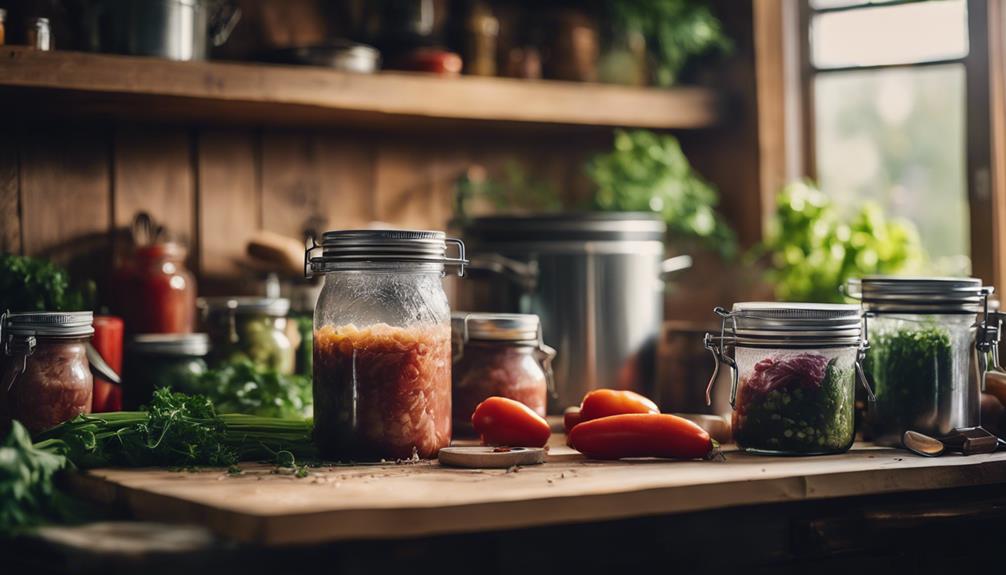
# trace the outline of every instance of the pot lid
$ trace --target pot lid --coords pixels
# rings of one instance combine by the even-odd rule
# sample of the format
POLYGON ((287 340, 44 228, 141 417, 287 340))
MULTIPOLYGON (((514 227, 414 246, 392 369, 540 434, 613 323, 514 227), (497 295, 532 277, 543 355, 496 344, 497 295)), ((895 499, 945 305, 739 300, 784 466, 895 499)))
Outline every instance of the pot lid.
POLYGON ((456 336, 464 341, 471 340, 504 341, 510 342, 521 341, 537 342, 539 335, 540 320, 538 316, 533 314, 477 313, 460 312, 452 314, 452 328, 456 336))
POLYGON ((3 316, 2 327, 3 331, 11 335, 27 336, 76 337, 90 336, 94 333, 93 322, 93 312, 89 311, 67 312, 24 312, 10 313, 3 316))
POLYGON ((206 355, 209 351, 209 340, 206 333, 192 333, 190 334, 145 334, 134 336, 129 343, 129 350, 141 354, 176 356, 190 356, 201 357, 206 355))
POLYGON ((983 287, 980 279, 957 277, 914 277, 869 276, 859 279, 850 279, 845 289, 850 296, 862 300, 865 310, 879 312, 893 312, 948 313, 956 312, 971 313, 980 311, 984 299, 995 290, 990 287, 983 287))
POLYGON ((197 307, 209 313, 217 313, 225 311, 230 311, 236 314, 261 315, 276 317, 286 317, 290 308, 290 300, 285 298, 234 297, 214 297, 212 298, 198 298, 197 307))
POLYGON ((666 225, 656 214, 629 212, 618 213, 600 212, 497 216, 476 218, 466 227, 465 236, 485 242, 581 241, 664 241, 666 225))

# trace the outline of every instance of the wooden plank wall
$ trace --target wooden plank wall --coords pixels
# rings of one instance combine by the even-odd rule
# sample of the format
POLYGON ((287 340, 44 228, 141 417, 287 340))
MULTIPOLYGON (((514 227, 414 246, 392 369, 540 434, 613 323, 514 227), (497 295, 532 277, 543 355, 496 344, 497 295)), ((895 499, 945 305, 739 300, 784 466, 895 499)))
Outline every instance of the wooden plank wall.
POLYGON ((241 263, 247 240, 259 228, 301 239, 305 231, 361 227, 377 221, 400 227, 446 229, 453 212, 455 181, 474 162, 498 173, 509 161, 518 160, 561 192, 583 194, 582 163, 588 152, 605 148, 606 136, 568 147, 551 142, 528 143, 522 138, 486 141, 471 135, 441 135, 434 140, 419 134, 368 134, 274 128, 218 127, 114 123, 85 123, 77 125, 22 126, 0 143, 0 250, 52 258, 82 275, 100 278, 108 271, 134 214, 144 209, 190 247, 188 266, 200 277, 200 293, 252 291, 256 286, 241 263))

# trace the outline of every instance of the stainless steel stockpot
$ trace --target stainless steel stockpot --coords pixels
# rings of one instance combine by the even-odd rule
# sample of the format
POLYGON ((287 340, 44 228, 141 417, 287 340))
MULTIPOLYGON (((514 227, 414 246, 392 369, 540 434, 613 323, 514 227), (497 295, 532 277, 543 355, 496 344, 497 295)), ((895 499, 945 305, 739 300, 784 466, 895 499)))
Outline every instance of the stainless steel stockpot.
POLYGON ((223 0, 94 0, 86 14, 87 42, 93 50, 133 55, 151 56, 183 61, 202 60, 207 57, 209 43, 217 47, 225 43, 242 14, 234 2, 223 0))
POLYGON ((464 235, 473 255, 470 277, 488 279, 464 286, 470 299, 468 308, 486 311, 537 314, 541 317, 544 340, 559 352, 553 363, 557 393, 550 401, 549 410, 552 414, 579 403, 586 392, 601 387, 633 389, 652 396, 655 386, 655 351, 663 314, 663 283, 660 274, 691 266, 690 257, 664 258, 665 223, 652 215, 631 213, 584 213, 526 216, 499 216, 474 219, 465 229, 464 235))

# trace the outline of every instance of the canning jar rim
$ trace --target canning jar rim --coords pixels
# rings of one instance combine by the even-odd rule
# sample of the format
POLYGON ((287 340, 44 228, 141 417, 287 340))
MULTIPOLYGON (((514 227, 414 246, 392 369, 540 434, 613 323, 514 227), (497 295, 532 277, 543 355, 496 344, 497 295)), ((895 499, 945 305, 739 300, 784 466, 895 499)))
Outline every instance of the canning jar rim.
POLYGON ((5 312, 0 315, 0 331, 7 337, 15 336, 26 337, 61 338, 79 338, 88 337, 94 334, 93 319, 93 311, 58 312, 52 311, 40 311, 38 312, 5 312))

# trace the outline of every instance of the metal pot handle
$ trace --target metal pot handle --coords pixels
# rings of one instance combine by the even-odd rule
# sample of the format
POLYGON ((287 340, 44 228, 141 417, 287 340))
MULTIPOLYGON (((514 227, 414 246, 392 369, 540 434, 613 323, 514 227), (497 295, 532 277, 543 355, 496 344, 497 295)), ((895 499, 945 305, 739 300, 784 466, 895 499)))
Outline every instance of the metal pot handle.
POLYGON ((673 273, 691 268, 693 264, 693 258, 689 255, 679 255, 663 260, 661 266, 660 275, 662 278, 673 273))
POLYGON ((214 47, 219 47, 226 43, 234 29, 241 19, 242 15, 242 10, 233 2, 227 1, 221 3, 209 19, 209 32, 211 41, 214 47))
POLYGON ((521 287, 527 292, 532 292, 537 286, 539 274, 537 262, 525 262, 507 258, 501 255, 490 253, 471 257, 468 267, 470 271, 483 271, 502 276, 521 287))

